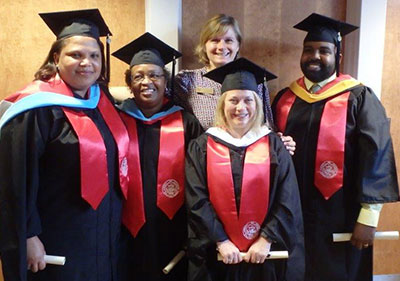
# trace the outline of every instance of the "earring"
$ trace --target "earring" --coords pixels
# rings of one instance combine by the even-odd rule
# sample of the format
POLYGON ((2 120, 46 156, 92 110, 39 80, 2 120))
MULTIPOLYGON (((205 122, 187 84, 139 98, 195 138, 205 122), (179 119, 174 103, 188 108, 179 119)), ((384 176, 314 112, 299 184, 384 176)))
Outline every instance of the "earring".
POLYGON ((169 98, 171 97, 171 93, 169 88, 167 87, 166 86, 164 93, 165 96, 169 98))

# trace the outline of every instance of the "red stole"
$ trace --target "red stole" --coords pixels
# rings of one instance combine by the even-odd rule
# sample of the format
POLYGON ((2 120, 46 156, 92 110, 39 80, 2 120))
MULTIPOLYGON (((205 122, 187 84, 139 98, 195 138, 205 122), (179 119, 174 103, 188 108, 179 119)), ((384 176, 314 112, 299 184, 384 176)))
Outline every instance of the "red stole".
POLYGON ((287 120, 292 106, 296 98, 296 94, 295 96, 290 90, 287 90, 281 97, 277 103, 276 108, 276 125, 278 129, 278 131, 284 133, 286 128, 287 120))
POLYGON ((343 186, 343 179, 344 159, 345 145, 346 125, 348 100, 350 92, 344 93, 329 99, 325 105, 320 124, 317 147, 315 165, 314 184, 320 191, 326 200, 327 200, 343 186))
MULTIPOLYGON (((71 108, 61 107, 64 112, 79 140, 81 183, 81 195, 83 199, 87 201, 95 211, 109 189, 106 150, 103 139, 94 122, 81 111, 75 111, 71 108)), ((128 186, 128 174, 127 157, 129 140, 127 131, 114 106, 101 90, 100 99, 97 107, 111 132, 118 147, 119 169, 119 176, 122 193, 126 198, 128 186)), ((16 101, 30 94, 41 92, 52 92, 72 97, 74 96, 71 90, 60 78, 56 77, 48 82, 35 81, 29 85, 18 94, 11 96, 11 100, 16 101)))
MULTIPOLYGON (((315 169, 314 176, 314 184, 318 189, 326 200, 327 200, 343 186, 343 178, 345 143, 347 113, 348 101, 350 93, 347 91, 328 98, 321 116, 319 133, 316 151, 315 169)), ((296 96, 291 90, 287 90, 281 97, 276 106, 277 114, 277 124, 278 128, 281 132, 285 132, 288 116, 295 100, 296 96)), ((341 82, 341 79, 337 79, 327 85, 330 88, 341 82)), ((304 82, 297 81, 301 87, 305 88, 304 82)), ((326 89, 324 87, 319 92, 326 89)))
MULTIPOLYGON (((157 171, 157 205, 171 220, 184 203, 184 173, 185 151, 184 129, 183 124, 182 113, 178 111, 166 116, 161 119, 159 156, 157 171)), ((142 176, 140 164, 140 155, 137 131, 136 119, 124 113, 120 113, 128 129, 130 140, 130 144, 128 160, 130 164, 130 181, 127 199, 123 207, 123 212, 122 219, 123 223, 135 238, 145 221, 142 176)), ((160 119, 156 119, 152 123, 159 121, 160 119)))
POLYGON ((219 218, 223 222, 224 229, 232 242, 242 251, 246 252, 251 245, 259 236, 260 227, 264 221, 268 211, 269 199, 270 175, 269 140, 268 136, 264 136, 256 142, 249 146, 246 150, 243 172, 240 206, 239 214, 237 214, 237 208, 235 198, 229 149, 225 146, 216 142, 210 137, 208 137, 207 148, 207 177, 210 200, 219 218))

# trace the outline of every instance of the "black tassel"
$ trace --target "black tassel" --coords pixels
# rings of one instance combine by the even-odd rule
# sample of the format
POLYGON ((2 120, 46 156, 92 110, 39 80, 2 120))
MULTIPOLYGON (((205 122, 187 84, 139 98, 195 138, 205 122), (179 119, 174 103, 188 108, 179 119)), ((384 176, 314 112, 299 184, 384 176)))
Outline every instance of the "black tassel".
POLYGON ((105 78, 107 85, 110 81, 110 44, 111 40, 109 34, 107 34, 106 43, 106 80, 105 78))
POLYGON ((172 66, 171 74, 170 85, 169 89, 170 87, 171 98, 174 93, 174 84, 175 70, 176 60, 176 56, 174 53, 173 57, 172 66))
POLYGON ((264 75, 264 80, 262 84, 262 99, 263 111, 264 117, 263 120, 265 124, 267 119, 266 104, 266 78, 264 75))
POLYGON ((340 32, 338 32, 337 45, 337 51, 335 57, 336 61, 335 62, 336 72, 336 76, 339 77, 340 69, 340 60, 341 44, 342 38, 340 32))

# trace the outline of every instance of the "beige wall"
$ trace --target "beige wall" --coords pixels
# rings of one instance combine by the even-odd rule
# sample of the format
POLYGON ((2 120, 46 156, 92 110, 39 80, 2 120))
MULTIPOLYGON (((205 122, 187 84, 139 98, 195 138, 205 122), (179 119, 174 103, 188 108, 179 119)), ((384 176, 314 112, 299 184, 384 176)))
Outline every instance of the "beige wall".
MULTIPOLYGON (((399 81, 400 65, 400 32, 399 28, 400 24, 400 19, 398 16, 400 12, 400 1, 396 0, 387 0, 387 15, 385 40, 384 61, 382 83, 382 89, 381 100, 386 109, 388 115, 391 120, 391 129, 394 145, 395 154, 397 161, 397 172, 400 176, 400 151, 399 147, 400 141, 400 117, 399 113, 400 95, 399 81)), ((377 274, 400 274, 400 240, 395 241, 378 241, 374 250, 374 272, 377 274)), ((388 204, 384 206, 379 224, 378 229, 383 230, 400 230, 400 203, 388 204)))
POLYGON ((279 78, 269 83, 270 92, 274 94, 301 75, 299 63, 301 48, 305 33, 295 30, 292 26, 313 12, 316 12, 344 20, 346 12, 346 0, 337 0, 333 1, 321 0, 292 1, 282 0, 222 0, 218 1, 210 0, 183 0, 182 31, 182 50, 186 51, 183 55, 183 68, 193 69, 200 66, 192 52, 199 39, 200 30, 205 21, 216 14, 223 13, 233 16, 238 20, 244 39, 240 53, 275 73, 279 78))
MULTIPOLYGON (((145 31, 144 0, 90 0, 82 1, 74 0, 52 1, 37 0, 33 1, 13 0, 2 0, 0 7, 0 74, 0 99, 17 90, 33 79, 33 75, 43 62, 55 37, 38 15, 39 12, 49 12, 54 11, 99 8, 112 33, 111 52, 134 39, 145 31)), ((113 58, 111 58, 111 86, 124 86, 123 74, 127 65, 113 58)))

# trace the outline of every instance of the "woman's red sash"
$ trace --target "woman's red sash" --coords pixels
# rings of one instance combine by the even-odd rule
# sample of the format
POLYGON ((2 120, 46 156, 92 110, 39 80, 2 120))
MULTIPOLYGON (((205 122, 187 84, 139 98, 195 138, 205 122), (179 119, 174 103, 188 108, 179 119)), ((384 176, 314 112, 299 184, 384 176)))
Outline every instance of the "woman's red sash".
MULTIPOLYGON (((96 210, 102 200, 109 189, 106 150, 103 138, 92 120, 82 112, 77 112, 70 108, 62 107, 63 110, 79 139, 80 158, 81 180, 81 196, 96 210)), ((112 103, 105 97, 104 93, 101 93, 100 100, 97 107, 101 113, 116 142, 118 147, 119 169, 119 174, 121 189, 124 196, 126 199, 128 184, 128 167, 127 158, 129 138, 126 129, 112 103)))
POLYGON ((225 230, 230 240, 238 247, 240 251, 246 251, 259 236, 260 228, 264 221, 268 211, 269 199, 270 173, 269 142, 268 136, 265 136, 249 146, 246 150, 243 172, 239 215, 237 211, 229 150, 226 146, 216 142, 210 137, 208 137, 207 148, 207 172, 208 188, 210 196, 210 200, 219 218, 222 222, 225 230))
MULTIPOLYGON (((185 151, 184 131, 182 114, 179 110, 161 119, 159 157, 157 171, 157 205, 171 220, 184 203, 184 173, 185 151)), ((130 144, 128 161, 130 164, 130 181, 127 199, 123 207, 123 212, 122 221, 134 237, 135 237, 146 221, 145 216, 143 193, 142 175, 140 165, 140 155, 137 131, 136 119, 124 113, 120 113, 128 129, 130 139, 130 144)))
MULTIPOLYGON (((81 111, 77 111, 66 107, 61 107, 76 134, 79 141, 81 179, 81 194, 83 199, 87 201, 95 211, 109 189, 106 150, 102 136, 93 121, 85 114, 81 111)), ((111 132, 118 147, 119 165, 119 177, 122 192, 126 198, 128 186, 128 172, 127 159, 129 138, 127 131, 114 106, 101 90, 100 99, 97 107, 111 132)), ((12 96, 14 102, 36 92, 52 92, 72 97, 74 96, 70 88, 58 76, 48 82, 36 81, 30 84, 19 93, 12 96)))

